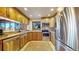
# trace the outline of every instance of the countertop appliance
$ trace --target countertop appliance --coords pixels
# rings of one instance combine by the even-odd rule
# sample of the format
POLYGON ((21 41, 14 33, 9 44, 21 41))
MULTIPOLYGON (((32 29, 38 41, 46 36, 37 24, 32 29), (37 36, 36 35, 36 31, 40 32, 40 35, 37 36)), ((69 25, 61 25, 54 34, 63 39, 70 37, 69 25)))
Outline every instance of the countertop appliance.
POLYGON ((3 29, 0 29, 0 35, 3 35, 3 29))

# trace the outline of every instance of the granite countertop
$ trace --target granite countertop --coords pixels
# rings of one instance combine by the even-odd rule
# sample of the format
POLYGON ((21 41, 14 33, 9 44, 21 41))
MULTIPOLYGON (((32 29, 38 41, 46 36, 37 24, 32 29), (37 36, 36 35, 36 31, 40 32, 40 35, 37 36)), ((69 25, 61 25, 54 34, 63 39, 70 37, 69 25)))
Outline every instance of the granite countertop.
POLYGON ((8 38, 20 35, 27 33, 27 31, 23 31, 25 32, 18 32, 10 33, 6 33, 2 35, 0 35, 0 40, 4 40, 8 38))
POLYGON ((31 31, 27 31, 30 32, 42 32, 42 30, 33 30, 31 31))
POLYGON ((5 33, 2 35, 0 35, 0 40, 6 40, 6 39, 14 37, 19 35, 26 34, 28 33, 26 32, 42 32, 40 31, 20 31, 22 32, 17 32, 5 33))

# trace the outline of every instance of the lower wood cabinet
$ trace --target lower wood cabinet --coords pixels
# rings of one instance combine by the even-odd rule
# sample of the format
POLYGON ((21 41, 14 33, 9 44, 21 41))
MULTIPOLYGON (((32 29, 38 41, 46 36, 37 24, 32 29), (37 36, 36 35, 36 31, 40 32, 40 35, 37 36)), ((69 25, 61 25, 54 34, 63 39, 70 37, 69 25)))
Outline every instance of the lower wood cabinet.
POLYGON ((20 40, 20 47, 21 49, 24 45, 24 35, 21 35, 20 40))
POLYGON ((10 39, 3 40, 3 47, 2 47, 1 43, 2 44, 1 42, 0 46, 1 44, 0 48, 1 47, 0 49, 2 50, 3 49, 3 51, 17 51, 21 49, 21 47, 22 49, 24 45, 28 42, 27 37, 27 35, 25 34, 21 34, 23 35, 19 35, 14 37, 8 38, 10 39))
POLYGON ((37 39, 38 41, 42 40, 42 32, 38 32, 37 35, 37 39))
POLYGON ((36 32, 32 32, 32 40, 38 40, 38 33, 36 32))
POLYGON ((28 32, 27 35, 29 41, 38 41, 42 40, 42 32, 28 32))
POLYGON ((16 37, 13 37, 9 39, 4 40, 3 43, 3 50, 6 51, 15 51, 19 49, 19 38, 18 40, 19 36, 16 37))
POLYGON ((17 37, 17 38, 13 40, 13 50, 16 51, 20 49, 20 41, 19 43, 20 39, 19 41, 20 37, 17 37))
POLYGON ((2 44, 2 42, 4 41, 0 40, 0 51, 2 51, 3 42, 2 44))
POLYGON ((24 34, 23 34, 12 37, 2 40, 0 40, 0 51, 18 51, 22 48, 23 48, 24 45, 28 42, 29 42, 29 38, 28 40, 27 35, 26 33, 24 34))
POLYGON ((42 40, 42 32, 28 32, 27 34, 23 34, 12 37, 2 40, 0 40, 0 50, 3 51, 17 51, 21 49, 22 47, 23 49, 23 47, 27 42, 32 41, 37 41, 42 40))
POLYGON ((28 41, 31 41, 32 39, 32 32, 27 32, 27 37, 28 41))
POLYGON ((30 41, 27 39, 27 34, 24 34, 24 45, 28 42, 30 41))
POLYGON ((55 47, 56 45, 56 40, 55 35, 51 33, 50 36, 50 40, 55 47))

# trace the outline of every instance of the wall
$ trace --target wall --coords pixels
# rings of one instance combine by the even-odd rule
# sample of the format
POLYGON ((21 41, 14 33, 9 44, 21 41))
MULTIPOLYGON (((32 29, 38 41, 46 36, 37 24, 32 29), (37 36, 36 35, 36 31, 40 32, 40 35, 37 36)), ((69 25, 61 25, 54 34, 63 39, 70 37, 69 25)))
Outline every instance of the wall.
POLYGON ((50 18, 40 19, 30 20, 28 25, 27 23, 27 30, 32 30, 32 22, 35 21, 40 21, 41 23, 41 31, 43 28, 42 27, 42 23, 49 23, 49 28, 51 28, 51 29, 55 27, 55 21, 54 17, 50 18))
MULTIPOLYGON (((40 21, 41 23, 41 19, 30 19, 28 24, 27 25, 27 30, 28 30, 32 31, 33 30, 32 27, 32 22, 35 21, 40 21)), ((40 26, 42 27, 42 25, 40 26)), ((41 28, 41 29, 42 29, 43 28, 41 28)))

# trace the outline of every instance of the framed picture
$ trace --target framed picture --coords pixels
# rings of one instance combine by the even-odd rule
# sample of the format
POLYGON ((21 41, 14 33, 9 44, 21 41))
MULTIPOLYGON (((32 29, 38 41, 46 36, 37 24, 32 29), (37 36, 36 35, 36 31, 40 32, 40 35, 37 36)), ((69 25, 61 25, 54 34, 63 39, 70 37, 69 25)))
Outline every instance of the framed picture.
POLYGON ((41 28, 41 22, 39 21, 36 21, 32 22, 32 29, 35 30, 40 30, 41 28))

